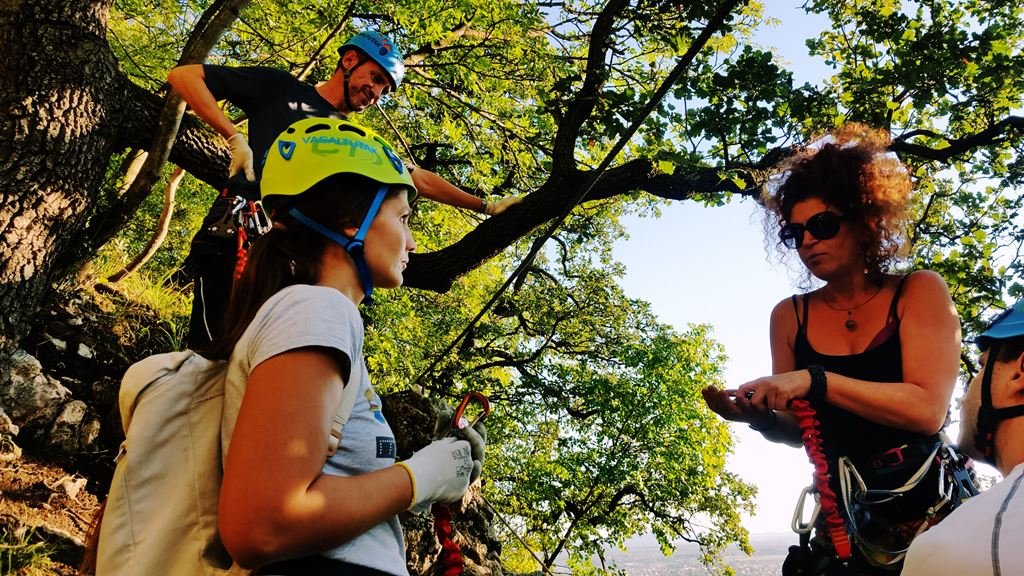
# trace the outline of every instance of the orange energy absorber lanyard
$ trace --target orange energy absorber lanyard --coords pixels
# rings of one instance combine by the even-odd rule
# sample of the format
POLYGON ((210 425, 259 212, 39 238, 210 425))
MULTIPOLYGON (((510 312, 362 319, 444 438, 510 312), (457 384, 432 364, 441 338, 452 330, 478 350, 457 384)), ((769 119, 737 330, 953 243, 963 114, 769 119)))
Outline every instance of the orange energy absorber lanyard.
POLYGON ((814 484, 819 496, 820 506, 825 515, 825 523, 837 555, 842 561, 851 557, 851 544, 843 521, 838 511, 836 495, 829 485, 828 463, 822 447, 822 441, 819 429, 820 422, 816 417, 816 412, 807 400, 799 399, 791 402, 790 408, 796 417, 802 432, 802 440, 809 458, 814 467, 814 484))

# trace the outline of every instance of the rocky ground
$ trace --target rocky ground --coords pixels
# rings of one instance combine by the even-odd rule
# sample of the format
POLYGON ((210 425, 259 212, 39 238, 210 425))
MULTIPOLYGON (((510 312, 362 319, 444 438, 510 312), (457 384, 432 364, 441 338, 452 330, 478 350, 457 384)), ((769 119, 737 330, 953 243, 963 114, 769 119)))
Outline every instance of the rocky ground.
POLYGON ((21 553, 15 551, 0 557, 0 573, 73 575, 82 555, 85 535, 99 504, 95 495, 84 489, 86 477, 66 471, 60 466, 28 457, 23 457, 17 460, 7 462, 0 470, 0 530, 7 545, 19 544, 21 553), (53 562, 46 568, 37 567, 34 572, 29 572, 23 564, 33 552, 46 552, 53 562))
POLYGON ((36 359, 42 374, 36 377, 71 393, 61 399, 66 412, 81 413, 71 426, 61 427, 33 414, 12 414, 12 418, 21 421, 15 436, 0 436, 0 531, 5 545, 17 545, 15 552, 0 554, 0 574, 74 574, 84 551, 85 536, 99 505, 99 496, 106 493, 113 469, 112 454, 119 442, 120 423, 116 410, 116 382, 133 357, 140 357, 165 344, 164 331, 139 328, 154 326, 153 315, 140 306, 125 308, 116 293, 104 295, 92 292, 65 294, 49 314, 23 341, 24 351, 36 359), (53 562, 46 567, 24 565, 32 556, 47 555, 53 562))

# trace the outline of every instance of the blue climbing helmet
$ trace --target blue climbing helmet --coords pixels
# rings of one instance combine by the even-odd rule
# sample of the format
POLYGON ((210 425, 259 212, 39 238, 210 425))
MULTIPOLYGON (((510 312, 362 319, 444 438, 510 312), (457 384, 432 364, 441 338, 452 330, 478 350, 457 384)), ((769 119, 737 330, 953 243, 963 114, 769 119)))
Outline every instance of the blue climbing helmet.
POLYGON ((383 68, 391 80, 393 92, 399 87, 405 75, 405 67, 402 54, 397 45, 386 36, 375 30, 364 30, 349 38, 338 50, 339 56, 352 47, 356 48, 383 68))
POLYGON ((996 408, 993 405, 991 390, 993 368, 996 363, 1003 341, 1017 338, 1024 337, 1024 299, 1021 299, 994 319, 984 331, 975 340, 981 350, 987 350, 989 355, 982 376, 980 404, 977 421, 977 431, 975 439, 975 448, 985 457, 985 461, 995 464, 995 448, 994 439, 996 426, 1003 420, 1024 416, 1024 405, 996 408))
POLYGON ((1024 336, 1024 298, 997 316, 989 325, 986 330, 979 335, 975 341, 982 349, 986 349, 995 340, 1001 340, 1024 336))

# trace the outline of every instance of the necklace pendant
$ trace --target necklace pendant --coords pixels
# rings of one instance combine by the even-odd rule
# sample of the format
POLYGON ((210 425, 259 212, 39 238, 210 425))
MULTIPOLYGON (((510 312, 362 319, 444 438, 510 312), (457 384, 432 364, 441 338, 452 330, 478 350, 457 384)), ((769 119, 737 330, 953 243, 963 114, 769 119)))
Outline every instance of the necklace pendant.
POLYGON ((853 311, 865 305, 877 296, 882 291, 882 285, 879 286, 867 299, 860 303, 848 308, 839 308, 834 305, 825 297, 824 292, 822 294, 822 300, 826 306, 838 312, 847 312, 847 319, 844 324, 845 328, 849 331, 853 332, 858 328, 858 324, 852 317, 853 311))

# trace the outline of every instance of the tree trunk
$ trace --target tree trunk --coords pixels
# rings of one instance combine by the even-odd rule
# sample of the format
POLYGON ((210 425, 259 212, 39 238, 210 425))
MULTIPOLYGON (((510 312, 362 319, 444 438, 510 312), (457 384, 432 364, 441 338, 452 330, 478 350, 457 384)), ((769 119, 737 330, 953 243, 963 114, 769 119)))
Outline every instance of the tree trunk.
POLYGON ((83 255, 81 231, 94 206, 109 160, 118 147, 118 101, 127 92, 115 58, 106 41, 106 27, 111 0, 53 0, 45 1, 7 0, 0 9, 0 78, 6 79, 0 85, 0 157, 0 310, 0 353, 11 350, 28 329, 27 322, 45 300, 51 281, 67 271, 83 255))

